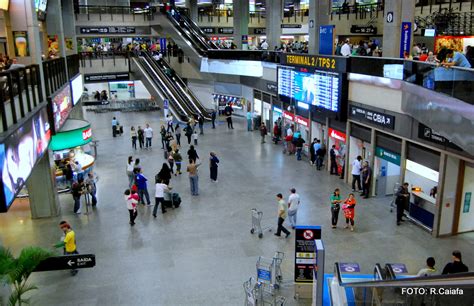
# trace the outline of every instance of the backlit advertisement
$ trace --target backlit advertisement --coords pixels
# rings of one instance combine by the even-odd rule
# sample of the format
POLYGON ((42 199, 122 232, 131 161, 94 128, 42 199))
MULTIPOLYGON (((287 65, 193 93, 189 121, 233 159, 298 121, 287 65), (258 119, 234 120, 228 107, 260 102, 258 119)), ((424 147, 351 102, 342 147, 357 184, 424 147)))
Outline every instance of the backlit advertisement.
POLYGON ((82 74, 80 74, 77 76, 72 81, 71 79, 72 97, 73 101, 73 105, 75 105, 78 103, 82 96, 84 89, 84 84, 82 74))
POLYGON ((41 158, 48 147, 49 142, 51 138, 51 130, 48 118, 47 109, 43 108, 24 124, 13 133, 6 137, 0 145, 0 163, 1 179, 3 188, 2 191, 3 197, 0 201, 0 212, 6 212, 13 201, 15 197, 24 185, 37 161, 41 158))
POLYGON ((54 122, 54 126, 56 133, 60 129, 68 117, 71 110, 73 106, 72 104, 71 95, 69 84, 67 84, 64 88, 59 90, 55 95, 51 96, 51 105, 53 114, 54 122))

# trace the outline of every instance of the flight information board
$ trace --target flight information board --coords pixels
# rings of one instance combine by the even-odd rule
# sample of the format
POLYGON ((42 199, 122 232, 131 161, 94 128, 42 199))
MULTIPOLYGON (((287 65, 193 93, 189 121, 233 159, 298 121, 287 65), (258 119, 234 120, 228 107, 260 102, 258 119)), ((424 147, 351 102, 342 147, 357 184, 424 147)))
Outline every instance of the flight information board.
POLYGON ((341 84, 340 75, 339 73, 335 73, 317 70, 312 73, 295 69, 280 67, 278 71, 278 91, 279 95, 293 99, 297 101, 323 108, 333 112, 339 112, 341 84))

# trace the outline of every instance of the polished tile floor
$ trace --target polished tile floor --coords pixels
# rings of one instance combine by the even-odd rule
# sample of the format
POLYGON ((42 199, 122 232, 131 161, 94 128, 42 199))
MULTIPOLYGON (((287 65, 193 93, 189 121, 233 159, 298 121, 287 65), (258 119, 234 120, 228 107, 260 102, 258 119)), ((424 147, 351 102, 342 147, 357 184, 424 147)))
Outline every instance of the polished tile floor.
MULTIPOLYGON (((292 156, 283 155, 280 147, 271 143, 261 144, 259 134, 246 132, 244 122, 236 119, 233 130, 229 130, 222 122, 216 130, 205 129, 205 135, 200 137, 197 149, 203 163, 200 169, 200 196, 190 197, 189 182, 186 175, 172 179, 172 185, 183 199, 181 207, 153 219, 150 208, 140 208, 136 226, 132 228, 128 223, 128 214, 122 195, 127 185, 125 170, 127 156, 140 157, 144 166, 144 173, 151 181, 161 167, 163 158, 158 132, 161 122, 159 113, 87 113, 86 117, 92 124, 95 139, 99 140, 98 157, 95 171, 99 176, 98 190, 99 205, 91 214, 77 216, 72 213, 72 199, 70 195, 60 196, 62 216, 48 219, 30 220, 24 203, 6 214, 0 215, 0 243, 17 251, 26 246, 33 245, 49 247, 62 236, 57 226, 60 219, 68 220, 75 229, 80 253, 96 253, 97 265, 94 269, 81 270, 76 277, 71 277, 67 271, 35 273, 30 280, 40 287, 33 295, 34 305, 242 305, 244 298, 242 286, 244 281, 255 274, 255 266, 258 256, 271 257, 275 251, 283 251, 286 256, 282 267, 286 290, 282 293, 290 298, 288 305, 307 304, 293 300, 290 286, 293 275, 294 237, 279 239, 267 232, 261 240, 249 233, 251 222, 250 209, 255 207, 264 212, 263 224, 276 226, 276 206, 275 195, 280 192, 287 196, 291 187, 295 187, 303 199, 298 218, 299 224, 322 225, 326 251, 326 270, 331 273, 335 261, 359 262, 364 273, 372 273, 374 263, 403 262, 413 274, 423 265, 426 257, 435 256, 440 270, 449 259, 452 249, 462 250, 467 265, 474 268, 474 234, 467 234, 449 238, 436 239, 418 227, 407 222, 398 228, 395 224, 395 214, 389 212, 389 198, 360 199, 356 208, 356 232, 342 229, 342 219, 337 230, 330 229, 329 196, 335 187, 341 188, 344 195, 351 191, 341 180, 324 172, 318 172, 305 161, 298 161, 292 156), (148 121, 155 131, 153 149, 133 151, 127 133, 123 137, 111 138, 110 121, 115 114, 128 131, 130 125, 143 125, 148 121), (217 152, 220 159, 218 185, 210 182, 207 158, 210 150, 217 152)), ((149 187, 150 194, 154 196, 154 187, 149 187)))

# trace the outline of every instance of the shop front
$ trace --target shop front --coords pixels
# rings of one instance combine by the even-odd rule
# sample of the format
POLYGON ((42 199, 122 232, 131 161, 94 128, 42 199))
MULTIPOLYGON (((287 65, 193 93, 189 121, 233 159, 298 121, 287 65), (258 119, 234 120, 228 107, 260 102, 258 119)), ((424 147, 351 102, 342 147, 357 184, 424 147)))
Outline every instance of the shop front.
POLYGON ((290 112, 285 110, 284 112, 283 110, 283 125, 285 133, 284 135, 286 136, 286 131, 289 127, 293 126, 294 128, 295 117, 294 113, 290 112))
POLYGON ((400 184, 400 172, 401 156, 393 151, 377 146, 375 149, 374 170, 375 182, 375 194, 378 196, 393 196, 399 188, 400 184))
MULTIPOLYGON (((346 151, 346 145, 347 137, 345 133, 339 130, 330 127, 328 130, 328 161, 329 159, 329 153, 333 145, 334 145, 337 152, 337 156, 336 160, 338 167, 337 166, 339 175, 344 172, 344 168, 346 151)), ((329 162, 328 163, 328 171, 330 171, 329 162)))
MULTIPOLYGON (((280 105, 276 106, 277 105, 273 104, 272 109, 272 120, 273 124, 278 121, 279 117, 282 121, 283 119, 283 111, 280 105)), ((281 128, 285 127, 284 126, 279 127, 281 128)), ((283 125, 283 123, 281 124, 283 125)))
POLYGON ((404 208, 408 210, 409 218, 419 225, 432 232, 436 207, 436 200, 439 177, 439 169, 440 157, 439 153, 412 143, 408 143, 407 150, 407 158, 405 168, 405 180, 411 189, 411 194, 409 206, 404 208))
POLYGON ((472 196, 474 192, 474 164, 466 163, 464 169, 464 176, 462 188, 459 216, 458 224, 458 228, 457 232, 460 233, 465 232, 474 231, 474 206, 472 210, 471 208, 472 196))
POLYGON ((313 121, 311 121, 311 134, 313 139, 315 138, 319 140, 320 140, 321 144, 325 144, 326 142, 326 137, 325 133, 326 127, 325 125, 319 122, 313 121))
POLYGON ((52 137, 50 148, 52 150, 56 169, 56 180, 58 191, 61 192, 68 190, 71 182, 66 180, 68 171, 73 171, 72 176, 74 181, 82 177, 86 178, 87 174, 91 171, 95 161, 95 159, 91 151, 91 147, 89 144, 92 140, 92 131, 89 122, 75 119, 69 119, 58 133, 52 137), (76 167, 79 165, 80 169, 76 167))
POLYGON ((271 95, 266 93, 262 93, 262 118, 263 124, 264 122, 266 126, 269 131, 272 129, 272 123, 270 119, 271 113, 271 101, 272 97, 271 95))

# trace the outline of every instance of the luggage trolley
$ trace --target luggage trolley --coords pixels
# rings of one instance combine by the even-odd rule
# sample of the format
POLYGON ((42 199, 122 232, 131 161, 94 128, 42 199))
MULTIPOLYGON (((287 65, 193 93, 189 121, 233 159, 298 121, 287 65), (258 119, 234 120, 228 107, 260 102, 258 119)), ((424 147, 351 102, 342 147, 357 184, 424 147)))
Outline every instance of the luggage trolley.
POLYGON ((278 290, 282 281, 282 277, 281 264, 284 257, 284 253, 280 252, 275 252, 273 258, 267 258, 260 256, 257 261, 256 265, 257 275, 257 281, 262 283, 265 291, 271 294, 274 294, 274 290, 278 290))
POLYGON ((257 281, 252 277, 247 281, 243 283, 245 294, 245 299, 244 306, 263 306, 267 305, 274 306, 284 306, 286 303, 286 298, 281 296, 275 296, 269 295, 264 292, 262 283, 257 281))
POLYGON ((254 209, 251 209, 252 222, 252 226, 250 231, 251 235, 257 232, 259 238, 263 238, 263 232, 266 231, 270 231, 271 233, 271 226, 269 226, 262 228, 261 223, 263 216, 263 212, 256 210, 258 209, 252 208, 254 209))

